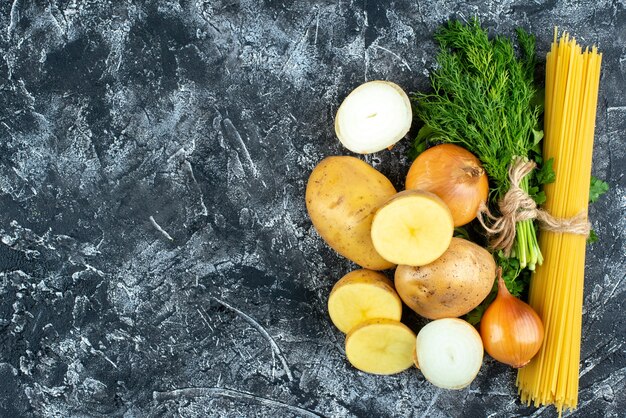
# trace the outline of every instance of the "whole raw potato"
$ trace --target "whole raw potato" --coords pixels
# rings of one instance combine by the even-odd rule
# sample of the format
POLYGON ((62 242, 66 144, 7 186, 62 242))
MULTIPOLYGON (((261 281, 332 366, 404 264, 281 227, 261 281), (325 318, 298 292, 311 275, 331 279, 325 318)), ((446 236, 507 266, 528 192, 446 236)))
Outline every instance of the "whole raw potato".
POLYGON ((399 265, 395 272, 395 283, 396 291, 407 306, 423 317, 433 319, 458 317, 469 312, 481 303, 490 292, 493 287, 496 274, 496 264, 491 254, 486 250, 478 245, 466 240, 454 237, 444 254, 432 263, 419 267, 399 265))
POLYGON ((373 216, 378 207, 396 193, 395 188, 385 176, 366 163, 357 158, 346 156, 325 157, 315 168, 309 178, 306 190, 306 206, 314 227, 331 248, 362 267, 373 270, 382 270, 392 268, 394 264, 382 258, 373 247, 370 233, 373 216))

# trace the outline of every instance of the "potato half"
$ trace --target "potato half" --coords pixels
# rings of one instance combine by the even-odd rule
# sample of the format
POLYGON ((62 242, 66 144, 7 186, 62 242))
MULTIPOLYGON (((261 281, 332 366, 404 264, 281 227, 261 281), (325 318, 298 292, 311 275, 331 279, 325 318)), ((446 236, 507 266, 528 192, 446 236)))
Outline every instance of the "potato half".
POLYGON ((453 218, 448 208, 442 200, 432 193, 413 190, 407 190, 397 194, 379 208, 374 217, 371 229, 372 242, 378 253, 384 258, 397 264, 417 266, 428 264, 436 259, 446 251, 453 235, 453 218))

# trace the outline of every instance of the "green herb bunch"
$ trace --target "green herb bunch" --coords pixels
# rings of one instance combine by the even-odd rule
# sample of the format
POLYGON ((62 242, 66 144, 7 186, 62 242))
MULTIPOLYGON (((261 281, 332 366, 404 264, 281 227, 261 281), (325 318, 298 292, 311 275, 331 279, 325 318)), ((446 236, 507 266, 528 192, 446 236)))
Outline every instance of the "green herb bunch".
MULTIPOLYGON (((511 163, 518 157, 533 160, 539 164, 543 164, 539 145, 544 133, 539 129, 539 118, 542 110, 537 101, 534 84, 535 54, 535 38, 521 29, 517 29, 518 55, 512 41, 506 37, 496 36, 491 39, 476 18, 466 24, 456 21, 451 21, 441 27, 434 36, 440 47, 436 67, 431 75, 432 93, 417 93, 412 96, 415 114, 425 123, 416 139, 413 149, 414 155, 419 154, 431 143, 447 142, 459 144, 473 153, 481 160, 490 180, 490 202, 492 207, 497 208, 497 202, 510 188, 508 173, 511 163)), ((534 269, 535 264, 541 264, 542 258, 537 241, 535 228, 532 219, 516 224, 516 240, 510 257, 519 259, 519 269, 534 269)), ((546 197, 540 192, 540 185, 554 180, 554 175, 549 162, 522 179, 520 187, 541 204, 546 197)))

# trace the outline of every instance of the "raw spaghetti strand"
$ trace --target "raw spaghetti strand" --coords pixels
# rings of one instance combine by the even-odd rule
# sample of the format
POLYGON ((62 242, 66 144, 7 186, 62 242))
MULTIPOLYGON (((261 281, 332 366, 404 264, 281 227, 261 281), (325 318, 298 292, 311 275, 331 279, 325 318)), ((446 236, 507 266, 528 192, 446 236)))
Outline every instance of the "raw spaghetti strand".
MULTIPOLYGON (((539 352, 530 363, 519 371, 517 383, 522 402, 537 405, 554 404, 560 414, 565 408, 573 409, 577 407, 586 239, 584 235, 542 230, 539 239, 539 246, 544 256, 544 263, 536 268, 531 280, 529 302, 543 320, 545 331, 544 343, 539 352)), ((584 50, 567 34, 563 34, 558 41, 555 29, 555 37, 547 57, 546 70, 545 133, 543 153, 545 159, 554 158, 555 182, 545 186, 546 200, 543 209, 556 218, 570 218, 587 214, 595 122, 602 53, 598 53, 596 47, 584 50)))

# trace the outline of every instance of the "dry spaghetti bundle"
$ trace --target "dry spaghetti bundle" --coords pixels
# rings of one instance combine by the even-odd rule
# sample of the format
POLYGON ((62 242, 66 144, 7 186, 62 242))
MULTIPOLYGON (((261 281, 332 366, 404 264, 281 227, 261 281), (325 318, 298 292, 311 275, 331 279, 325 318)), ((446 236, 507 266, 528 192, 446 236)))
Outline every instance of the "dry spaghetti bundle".
MULTIPOLYGON (((543 265, 537 267, 531 279, 529 302, 542 319, 545 329, 545 340, 539 352, 530 363, 519 371, 517 382, 522 401, 536 406, 554 403, 560 413, 565 408, 573 409, 577 406, 580 352, 586 235, 563 232, 542 231, 539 238, 539 246, 544 256, 543 265)), ((602 54, 598 52, 596 47, 584 50, 566 33, 558 41, 556 33, 550 52, 547 55, 546 72, 544 160, 553 158, 557 181, 545 186, 546 201, 543 210, 558 218, 586 218, 588 203, 595 121, 602 54)))

